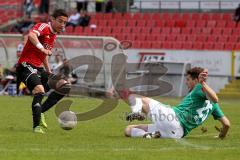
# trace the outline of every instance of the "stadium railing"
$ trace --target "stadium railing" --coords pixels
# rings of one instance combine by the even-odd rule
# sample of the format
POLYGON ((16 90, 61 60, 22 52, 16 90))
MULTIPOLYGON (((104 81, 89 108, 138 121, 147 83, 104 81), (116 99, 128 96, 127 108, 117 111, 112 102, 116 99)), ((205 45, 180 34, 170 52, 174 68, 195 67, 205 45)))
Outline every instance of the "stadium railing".
POLYGON ((172 1, 166 0, 135 0, 133 5, 129 8, 142 12, 140 11, 160 11, 169 10, 167 11, 173 10, 182 11, 186 10, 205 11, 225 11, 234 10, 238 7, 239 3, 239 1, 237 0, 233 0, 229 1, 225 0, 213 0, 209 1, 199 0, 170 0, 172 1))

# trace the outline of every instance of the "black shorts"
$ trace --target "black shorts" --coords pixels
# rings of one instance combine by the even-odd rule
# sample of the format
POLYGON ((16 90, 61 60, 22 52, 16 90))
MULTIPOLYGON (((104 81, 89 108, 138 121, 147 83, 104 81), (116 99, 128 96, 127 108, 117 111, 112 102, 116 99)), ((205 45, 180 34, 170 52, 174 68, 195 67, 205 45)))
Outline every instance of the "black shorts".
POLYGON ((23 82, 31 92, 37 85, 43 85, 45 92, 48 92, 50 88, 49 87, 47 83, 48 81, 48 75, 44 68, 40 67, 36 67, 32 65, 25 62, 21 63, 23 64, 18 64, 16 71, 17 73, 17 81, 19 82, 23 82))

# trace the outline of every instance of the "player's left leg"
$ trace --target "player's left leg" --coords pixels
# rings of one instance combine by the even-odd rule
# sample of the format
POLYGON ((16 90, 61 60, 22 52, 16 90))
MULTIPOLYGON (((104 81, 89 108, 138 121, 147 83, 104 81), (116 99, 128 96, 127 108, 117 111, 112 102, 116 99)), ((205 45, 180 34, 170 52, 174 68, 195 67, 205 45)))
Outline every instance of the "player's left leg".
POLYGON ((54 91, 52 91, 49 95, 48 97, 42 105, 42 113, 46 112, 47 111, 54 106, 57 102, 61 100, 65 95, 62 95, 54 91))
POLYGON ((147 128, 148 130, 147 124, 141 124, 137 125, 129 125, 125 128, 124 132, 125 134, 125 136, 130 137, 143 137, 147 132, 147 128))
MULTIPOLYGON (((55 90, 51 92, 46 100, 43 102, 42 107, 41 121, 41 125, 46 128, 47 128, 47 123, 46 125, 44 113, 54 106, 54 105, 62 99, 66 94, 67 93, 61 94, 60 92, 56 92, 55 90)), ((46 91, 46 92, 50 90, 50 88, 48 84, 48 74, 44 71, 42 71, 41 76, 41 80, 44 85, 45 83, 44 87, 46 91)))
POLYGON ((152 138, 160 138, 161 136, 160 132, 156 130, 156 125, 154 124, 140 124, 138 125, 130 125, 126 127, 124 132, 125 134, 125 136, 130 137, 135 137, 152 138))
MULTIPOLYGON (((66 95, 64 94, 62 94, 53 90, 49 95, 47 99, 46 99, 42 105, 42 113, 46 112, 48 110, 52 107, 66 95)), ((44 71, 41 71, 41 80, 42 84, 46 84, 44 86, 46 92, 47 92, 51 89, 48 84, 49 75, 44 71)))

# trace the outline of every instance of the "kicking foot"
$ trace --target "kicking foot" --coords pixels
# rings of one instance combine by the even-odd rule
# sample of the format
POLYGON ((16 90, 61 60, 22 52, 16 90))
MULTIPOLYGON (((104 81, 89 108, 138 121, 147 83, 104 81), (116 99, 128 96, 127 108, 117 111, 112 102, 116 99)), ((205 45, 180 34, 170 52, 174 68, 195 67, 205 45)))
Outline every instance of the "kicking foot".
POLYGON ((47 123, 46 122, 44 113, 41 113, 40 126, 46 129, 47 129, 47 123))

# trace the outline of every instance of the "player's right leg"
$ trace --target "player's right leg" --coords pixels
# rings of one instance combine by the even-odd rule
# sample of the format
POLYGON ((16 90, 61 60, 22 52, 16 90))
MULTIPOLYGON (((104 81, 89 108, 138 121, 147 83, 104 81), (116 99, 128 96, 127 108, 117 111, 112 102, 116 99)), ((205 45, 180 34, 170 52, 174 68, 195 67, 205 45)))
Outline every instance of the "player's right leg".
POLYGON ((149 102, 150 103, 155 100, 152 99, 147 97, 141 96, 134 94, 130 94, 125 101, 127 101, 129 103, 132 113, 129 114, 126 118, 127 121, 131 121, 136 119, 137 120, 144 120, 145 118, 145 116, 141 113, 145 113, 143 114, 148 115, 150 110, 149 106, 149 102))
POLYGON ((29 64, 25 63, 21 64, 20 63, 18 67, 17 68, 17 73, 18 79, 24 83, 32 93, 33 95, 32 107, 33 123, 33 131, 37 133, 44 133, 41 128, 40 126, 41 110, 41 103, 44 96, 44 88, 41 82, 41 80, 38 74, 37 73, 37 68, 34 67, 29 64))
POLYGON ((42 104, 42 100, 44 96, 44 89, 43 85, 36 85, 32 91, 34 98, 33 96, 32 107, 33 123, 33 131, 39 133, 37 132, 41 133, 44 131, 42 131, 40 126, 42 126, 41 123, 41 119, 44 117, 41 117, 42 110, 41 106, 42 108, 41 102, 42 104))

